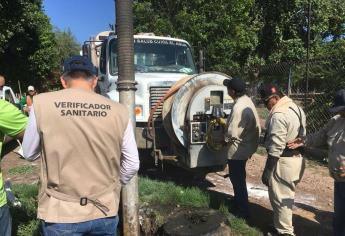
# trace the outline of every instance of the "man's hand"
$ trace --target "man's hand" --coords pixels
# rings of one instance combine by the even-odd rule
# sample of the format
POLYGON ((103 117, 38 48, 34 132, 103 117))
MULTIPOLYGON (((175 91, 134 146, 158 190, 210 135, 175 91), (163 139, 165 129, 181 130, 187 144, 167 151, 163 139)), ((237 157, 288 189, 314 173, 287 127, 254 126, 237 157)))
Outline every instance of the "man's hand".
POLYGON ((269 180, 273 172, 274 166, 275 168, 277 161, 278 163, 279 158, 275 157, 269 155, 267 159, 266 163, 262 176, 262 183, 268 187, 269 185, 269 180))
POLYGON ((300 147, 304 146, 304 139, 300 138, 295 138, 297 139, 292 140, 287 143, 287 147, 290 149, 296 149, 300 147))
POLYGON ((30 111, 30 107, 28 106, 27 106, 23 108, 23 111, 27 113, 31 112, 30 111))

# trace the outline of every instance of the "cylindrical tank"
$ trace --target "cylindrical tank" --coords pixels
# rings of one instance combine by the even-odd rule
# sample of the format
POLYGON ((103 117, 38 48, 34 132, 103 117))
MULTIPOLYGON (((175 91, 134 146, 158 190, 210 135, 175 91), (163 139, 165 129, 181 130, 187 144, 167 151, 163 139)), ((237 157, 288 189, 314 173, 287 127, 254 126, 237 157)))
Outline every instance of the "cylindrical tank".
MULTIPOLYGON (((199 92, 203 90, 207 90, 207 87, 211 88, 215 88, 222 91, 226 94, 226 89, 223 84, 224 79, 228 79, 232 78, 222 73, 214 72, 208 72, 196 75, 192 77, 176 83, 180 88, 175 95, 171 96, 164 102, 162 114, 164 127, 171 140, 176 144, 186 148, 188 147, 188 139, 186 132, 186 121, 192 119, 190 113, 188 114, 189 110, 193 109, 191 101, 195 100, 195 96, 203 96, 203 93, 199 92), (183 85, 181 86, 181 82, 183 85)), ((199 112, 211 112, 205 110, 203 111, 200 110, 199 112)))

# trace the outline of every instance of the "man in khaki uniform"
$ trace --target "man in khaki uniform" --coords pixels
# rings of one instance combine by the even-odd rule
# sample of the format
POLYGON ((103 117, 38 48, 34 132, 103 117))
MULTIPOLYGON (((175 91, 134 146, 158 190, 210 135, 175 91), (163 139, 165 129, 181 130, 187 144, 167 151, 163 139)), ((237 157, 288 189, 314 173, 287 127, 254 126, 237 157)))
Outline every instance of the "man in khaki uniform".
POLYGON ((305 137, 296 139, 288 143, 288 146, 295 149, 304 146, 317 147, 328 146, 329 150, 328 154, 329 168, 330 174, 334 179, 334 215, 333 226, 334 236, 345 236, 345 89, 341 89, 336 94, 334 101, 334 105, 330 110, 330 112, 336 115, 330 119, 326 125, 316 133, 310 134, 305 137))
POLYGON ((297 137, 303 136, 306 132, 305 127, 305 115, 302 109, 295 104, 291 99, 283 95, 275 85, 263 85, 260 90, 260 94, 267 108, 270 112, 266 122, 265 146, 267 150, 268 156, 262 179, 263 183, 268 186, 269 197, 273 210, 275 231, 268 235, 294 235, 294 230, 292 224, 292 208, 294 203, 295 191, 295 187, 302 177, 304 169, 304 163, 303 158, 299 150, 292 150, 286 147, 287 143, 297 137))
POLYGON ((79 55, 71 58, 64 63, 64 72, 61 78, 62 85, 65 89, 56 92, 46 93, 35 96, 30 114, 28 126, 24 136, 23 146, 24 156, 28 159, 36 156, 37 152, 41 152, 41 182, 38 200, 38 217, 42 222, 44 235, 54 236, 61 235, 104 235, 115 236, 116 232, 121 185, 126 184, 136 173, 139 167, 138 150, 135 142, 133 129, 130 122, 128 110, 123 106, 93 92, 97 82, 96 72, 95 68, 89 60, 79 55))
POLYGON ((234 100, 234 104, 230 116, 228 117, 225 138, 225 140, 228 144, 228 159, 229 175, 234 191, 234 198, 239 211, 235 213, 240 217, 245 219, 249 218, 250 212, 249 214, 248 194, 246 184, 246 171, 245 169, 247 160, 249 159, 256 150, 258 146, 260 133, 260 125, 258 115, 255 107, 252 101, 245 93, 245 82, 238 78, 224 80, 223 83, 228 89, 228 93, 234 100))

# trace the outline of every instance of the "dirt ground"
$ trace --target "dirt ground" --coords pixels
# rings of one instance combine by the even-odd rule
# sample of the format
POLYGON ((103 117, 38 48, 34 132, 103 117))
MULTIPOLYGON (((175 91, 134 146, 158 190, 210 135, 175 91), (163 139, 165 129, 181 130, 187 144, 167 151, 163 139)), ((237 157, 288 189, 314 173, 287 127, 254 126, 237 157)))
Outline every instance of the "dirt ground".
MULTIPOLYGON (((294 223, 296 235, 300 236, 326 236, 332 234, 333 194, 333 180, 329 177, 327 168, 323 166, 318 165, 313 162, 308 162, 303 178, 297 187, 294 214, 294 223)), ((265 157, 260 155, 254 155, 252 159, 247 162, 247 179, 251 208, 251 218, 249 221, 250 225, 259 229, 263 232, 268 232, 272 223, 272 213, 268 197, 267 189, 261 182, 261 174, 263 170, 265 161, 265 157)), ((211 200, 216 206, 220 201, 220 199, 231 201, 233 194, 232 186, 228 178, 222 177, 227 174, 227 170, 215 173, 211 173, 206 176, 206 180, 188 177, 189 173, 174 167, 163 173, 154 168, 141 171, 142 175, 149 176, 153 178, 174 181, 179 184, 189 186, 197 186, 209 191, 211 196, 211 200)), ((4 179, 10 178, 12 183, 37 183, 39 178, 39 160, 30 162, 20 159, 17 154, 10 152, 3 159, 1 165, 4 176, 4 179), (11 169, 23 165, 29 165, 33 166, 31 173, 25 173, 17 174, 9 173, 11 169)))
MULTIPOLYGON (((294 223, 296 235, 324 236, 328 235, 332 235, 333 193, 333 179, 329 177, 327 167, 318 165, 313 162, 307 161, 307 165, 302 180, 297 186, 294 211, 294 223)), ((250 224, 266 233, 272 223, 272 213, 268 197, 267 187, 261 183, 261 175, 264 168, 266 157, 258 155, 256 155, 247 162, 247 186, 251 204, 251 215, 250 224)), ((208 188, 212 191, 233 196, 233 191, 232 186, 229 180, 222 177, 228 172, 226 170, 222 172, 208 174, 207 179, 216 186, 208 188)))

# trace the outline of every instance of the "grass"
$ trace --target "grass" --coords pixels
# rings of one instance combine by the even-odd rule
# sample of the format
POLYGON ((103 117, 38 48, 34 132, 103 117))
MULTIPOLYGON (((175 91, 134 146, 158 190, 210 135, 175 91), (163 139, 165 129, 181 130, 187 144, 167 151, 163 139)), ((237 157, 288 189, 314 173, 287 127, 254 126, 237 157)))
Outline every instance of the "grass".
POLYGON ((248 226, 246 222, 242 219, 238 218, 234 216, 229 212, 229 208, 226 204, 222 203, 219 208, 220 213, 221 212, 227 217, 228 221, 229 222, 227 222, 233 232, 237 233, 238 235, 249 236, 255 236, 262 235, 262 233, 258 230, 255 228, 248 226))
MULTIPOLYGON (((158 213, 157 218, 160 224, 164 223, 166 221, 166 217, 171 211, 177 207, 184 207, 188 208, 199 207, 210 207, 212 200, 210 194, 195 187, 186 187, 178 186, 171 182, 163 182, 141 177, 139 180, 139 191, 140 207, 153 207, 160 210, 158 213)), ((36 184, 32 185, 26 184, 15 184, 13 187, 13 191, 23 205, 17 208, 11 208, 14 228, 15 230, 14 235, 23 236, 31 235, 36 236, 42 235, 40 231, 39 221, 36 218, 36 213, 37 203, 36 199, 38 191, 38 187, 36 184)), ((216 208, 220 210, 229 220, 228 224, 236 235, 246 235, 251 236, 262 235, 257 229, 250 227, 242 220, 235 217, 229 212, 229 208, 223 200, 217 199, 218 204, 216 208)))
POLYGON ((31 165, 24 165, 22 166, 17 166, 9 169, 9 174, 12 175, 17 175, 30 174, 34 173, 35 169, 35 167, 31 165))
POLYGON ((169 205, 191 207, 207 207, 209 202, 209 196, 204 192, 197 188, 188 188, 177 186, 171 182, 163 182, 151 180, 147 178, 140 178, 139 185, 139 198, 141 203, 152 203, 164 205, 169 205))
POLYGON ((267 154, 266 148, 262 146, 258 146, 257 151, 256 149, 256 153, 262 156, 266 156, 267 154))
MULTIPOLYGON (((178 186, 171 182, 164 182, 153 180, 146 178, 141 177, 139 181, 139 193, 140 205, 164 205, 184 207, 211 207, 221 211, 227 218, 232 231, 238 235, 255 236, 263 234, 260 231, 247 225, 245 221, 234 216, 229 212, 229 207, 225 199, 215 197, 216 204, 212 203, 215 199, 210 194, 195 187, 191 187, 187 188, 186 187, 178 186)), ((169 212, 169 206, 165 209, 169 212)), ((158 213, 164 214, 164 211, 158 213)), ((165 216, 158 216, 163 218, 165 216)))
POLYGON ((38 186, 35 184, 31 185, 27 184, 15 184, 12 189, 14 193, 21 202, 21 207, 12 207, 11 210, 12 217, 14 230, 13 235, 22 236, 26 236, 30 235, 34 236, 38 236, 42 235, 40 231, 39 222, 36 218, 37 204, 38 186))

